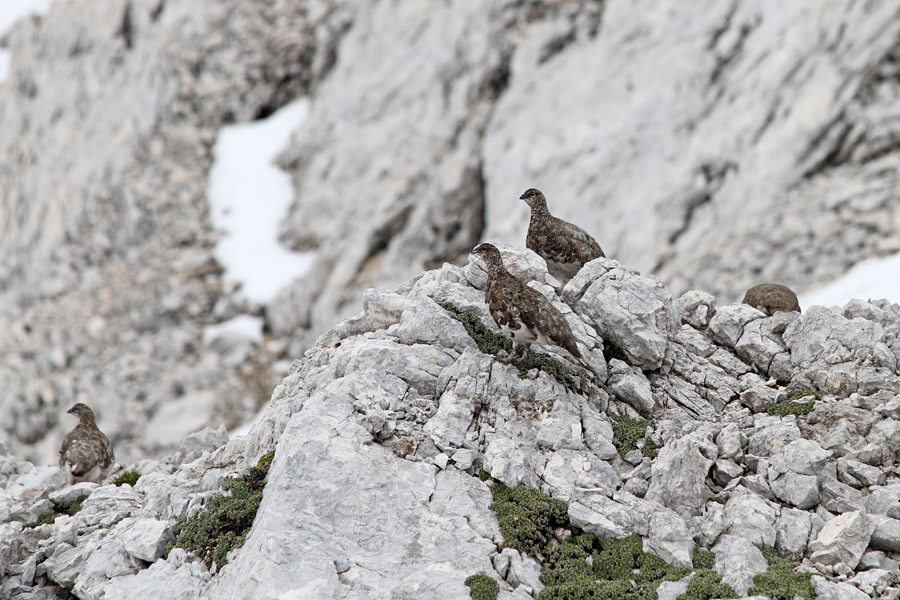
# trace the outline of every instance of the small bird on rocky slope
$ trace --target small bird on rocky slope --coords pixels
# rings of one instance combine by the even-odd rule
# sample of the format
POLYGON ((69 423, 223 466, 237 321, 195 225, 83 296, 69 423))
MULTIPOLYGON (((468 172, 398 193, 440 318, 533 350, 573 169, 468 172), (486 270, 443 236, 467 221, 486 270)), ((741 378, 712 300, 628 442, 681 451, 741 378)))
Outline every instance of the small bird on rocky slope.
POLYGON ((66 473, 70 484, 85 481, 98 482, 108 474, 115 460, 112 446, 106 435, 97 427, 93 411, 86 404, 78 403, 68 409, 68 413, 76 415, 79 419, 79 424, 67 434, 62 444, 59 455, 59 465, 66 473))
POLYGON ((472 252, 486 263, 487 279, 485 298, 491 317, 505 335, 514 341, 513 353, 505 362, 521 363, 527 356, 531 342, 544 345, 554 344, 565 349, 583 366, 587 367, 577 345, 573 334, 565 318, 544 295, 526 285, 506 270, 499 251, 493 244, 484 243, 477 246, 472 252))
POLYGON ((578 226, 552 216, 548 210, 545 197, 538 189, 530 188, 519 197, 530 206, 531 216, 525 245, 546 260, 549 273, 563 285, 576 274, 588 262, 596 258, 605 257, 603 250, 593 237, 578 226))
POLYGON ((770 316, 779 311, 788 312, 801 312, 801 310, 797 296, 791 289, 783 285, 775 283, 766 283, 754 286, 747 291, 742 302, 748 304, 770 316))

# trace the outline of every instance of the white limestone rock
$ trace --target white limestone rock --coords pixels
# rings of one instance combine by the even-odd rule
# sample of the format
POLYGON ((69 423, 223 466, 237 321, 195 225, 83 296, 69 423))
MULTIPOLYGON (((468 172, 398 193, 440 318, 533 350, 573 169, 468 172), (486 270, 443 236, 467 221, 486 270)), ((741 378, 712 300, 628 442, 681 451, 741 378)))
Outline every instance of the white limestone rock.
POLYGON ((839 515, 828 521, 810 545, 811 559, 815 562, 825 565, 845 564, 851 569, 855 568, 869 544, 873 532, 876 526, 875 522, 863 511, 854 511, 839 515))
POLYGON ((748 588, 753 584, 753 578, 758 574, 767 570, 768 564, 759 548, 743 537, 732 535, 722 535, 711 549, 715 556, 714 569, 722 575, 722 582, 730 585, 741 596, 746 596, 748 588))

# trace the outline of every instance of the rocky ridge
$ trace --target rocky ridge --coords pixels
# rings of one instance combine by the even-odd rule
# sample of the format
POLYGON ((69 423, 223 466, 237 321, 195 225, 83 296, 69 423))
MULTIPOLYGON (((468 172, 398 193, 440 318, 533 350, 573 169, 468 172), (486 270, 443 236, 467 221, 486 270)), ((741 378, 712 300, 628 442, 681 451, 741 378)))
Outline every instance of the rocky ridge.
POLYGON ((14 454, 39 462, 50 462, 68 426, 64 412, 77 400, 92 404, 123 456, 162 456, 175 450, 184 434, 199 427, 246 421, 286 373, 279 367, 311 346, 323 331, 359 309, 359 298, 368 287, 392 288, 416 273, 447 261, 461 263, 477 239, 522 244, 528 212, 517 196, 530 185, 546 191, 552 212, 586 227, 613 258, 663 278, 675 295, 692 288, 711 291, 727 302, 761 280, 783 281, 797 290, 830 279, 861 259, 900 250, 896 193, 899 12, 892 3, 744 3, 732 0, 630 2, 586 0, 406 1, 401 9, 387 1, 242 2, 238 0, 72 0, 55 3, 47 16, 25 20, 0 41, 14 53, 13 72, 0 86, 0 385, 0 429, 14 454), (214 136, 223 125, 261 118, 300 96, 310 97, 311 114, 279 161, 295 181, 296 200, 280 231, 285 244, 318 253, 314 268, 268 306, 248 306, 237 290, 223 289, 205 197, 214 136), (271 335, 260 345, 246 339, 203 340, 202 327, 244 313, 263 315, 271 335), (193 415, 181 430, 168 427, 172 413, 193 415))
MULTIPOLYGON (((222 429, 189 435, 176 455, 134 465, 143 474, 134 487, 84 484, 63 488, 57 467, 36 467, 3 451, 0 461, 0 577, 3 593, 12 598, 134 598, 162 590, 171 598, 467 598, 466 577, 482 572, 499 581, 501 599, 537 597, 544 585, 536 558, 506 547, 491 505, 491 488, 478 473, 511 487, 522 484, 565 502, 570 523, 602 539, 639 533, 646 549, 676 566, 689 566, 697 544, 713 551, 713 567, 740 596, 746 596, 772 549, 809 573, 819 598, 900 598, 900 542, 900 305, 853 300, 842 308, 809 307, 804 314, 778 312, 771 318, 746 305, 718 305, 712 295, 695 290, 675 299, 660 281, 606 258, 592 261, 556 297, 541 259, 528 250, 501 247, 507 266, 552 300, 568 318, 593 371, 554 377, 545 369, 520 370, 496 361, 486 333, 473 337, 453 311, 469 311, 488 332, 494 329, 483 304, 484 271, 478 262, 426 271, 392 291, 371 289, 364 294, 364 311, 326 331, 277 387, 261 421, 245 436, 229 440, 222 429), (227 474, 240 472, 275 450, 260 509, 242 547, 212 571, 178 547, 163 558, 176 519, 199 510, 219 490, 227 474), (56 503, 86 493, 81 510, 25 529, 56 503), (629 450, 618 426, 624 420, 649 419, 629 450)), ((564 356, 542 347, 537 350, 566 365, 564 356)))

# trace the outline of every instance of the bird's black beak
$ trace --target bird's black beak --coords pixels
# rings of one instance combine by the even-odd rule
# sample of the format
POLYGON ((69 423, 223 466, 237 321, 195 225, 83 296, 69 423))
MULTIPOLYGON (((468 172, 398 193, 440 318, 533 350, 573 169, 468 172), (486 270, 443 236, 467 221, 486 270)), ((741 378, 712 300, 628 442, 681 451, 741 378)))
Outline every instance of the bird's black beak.
POLYGON ((68 410, 67 411, 68 414, 74 414, 74 407, 73 407, 68 410))
POLYGON ((526 195, 524 192, 520 197, 519 199, 525 200, 526 196, 526 195))

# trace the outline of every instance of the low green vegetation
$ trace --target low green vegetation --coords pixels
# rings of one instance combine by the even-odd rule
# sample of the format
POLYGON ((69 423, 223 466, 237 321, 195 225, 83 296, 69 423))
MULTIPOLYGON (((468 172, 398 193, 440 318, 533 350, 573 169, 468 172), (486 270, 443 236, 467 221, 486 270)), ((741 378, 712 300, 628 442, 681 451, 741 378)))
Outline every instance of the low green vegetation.
POLYGON ((553 536, 554 529, 568 524, 567 507, 566 503, 543 494, 536 490, 520 485, 514 488, 509 488, 497 482, 491 489, 493 497, 493 509, 497 516, 504 539, 504 546, 515 548, 532 555, 539 554, 553 536))
MULTIPOLYGON (((531 351, 522 362, 517 365, 520 378, 525 378, 531 369, 536 369, 546 372, 569 390, 579 394, 585 391, 584 381, 591 381, 596 387, 600 385, 594 376, 584 371, 573 369, 548 355, 531 351)), ((481 352, 495 356, 499 356, 503 354, 510 355, 513 349, 513 341, 506 336, 493 332, 485 326, 477 315, 471 312, 457 307, 449 303, 440 303, 441 307, 448 311, 451 317, 459 321, 476 343, 481 352)))
POLYGON ((769 414, 781 416, 794 415, 805 415, 810 413, 814 408, 815 401, 820 398, 822 394, 820 391, 808 389, 797 389, 788 393, 785 399, 770 406, 767 411, 769 414), (810 401, 798 402, 799 399, 811 397, 810 401))
POLYGON ((499 593, 499 585, 497 581, 491 577, 483 573, 479 573, 469 576, 464 582, 470 589, 470 597, 474 600, 495 600, 499 593))
MULTIPOLYGON (((639 535, 633 534, 624 538, 599 540, 594 534, 584 532, 570 524, 565 503, 523 486, 508 488, 495 481, 492 489, 493 503, 507 547, 512 547, 538 558, 542 563, 540 580, 546 586, 539 595, 539 600, 657 600, 657 586, 664 581, 678 581, 690 573, 693 569, 674 567, 655 555, 643 551, 643 544, 639 535), (559 543, 553 536, 561 528, 568 529, 571 536, 559 543)), ((706 600, 710 598, 735 598, 735 593, 730 587, 721 583, 721 577, 711 569, 714 560, 712 553, 697 549, 695 553, 694 568, 695 574, 686 592, 678 600, 706 600)))
POLYGON ((791 600, 798 595, 806 600, 812 600, 816 595, 810 579, 811 575, 807 573, 800 573, 795 570, 798 564, 784 560, 774 551, 770 551, 764 554, 769 566, 767 571, 754 576, 754 585, 748 589, 748 595, 766 595, 779 600, 791 600))
POLYGON ((133 487, 141 476, 139 472, 131 470, 121 473, 111 481, 117 486, 120 486, 127 483, 133 487))
POLYGON ((249 469, 239 477, 226 478, 222 487, 226 494, 212 498, 204 508, 193 516, 180 519, 174 527, 175 541, 169 544, 166 554, 174 547, 181 547, 203 559, 210 567, 214 564, 221 568, 227 563, 227 553, 231 550, 242 546, 251 527, 262 497, 270 464, 274 456, 274 450, 260 458, 256 466, 249 469))
POLYGON ((612 416, 613 442, 622 457, 632 450, 639 449, 645 457, 655 458, 662 447, 647 436, 647 428, 655 427, 655 422, 651 420, 635 419, 624 413, 612 416), (637 443, 643 440, 642 447, 637 443))
POLYGON ((625 362, 629 362, 627 356, 621 348, 613 342, 605 338, 603 346, 603 355, 608 363, 611 359, 617 359, 625 362))
POLYGON ((65 514, 70 516, 74 515, 81 510, 83 503, 88 496, 87 494, 81 494, 70 500, 66 501, 57 501, 50 499, 53 506, 53 510, 40 514, 35 521, 25 524, 24 528, 33 528, 44 524, 53 523, 57 515, 65 514))

